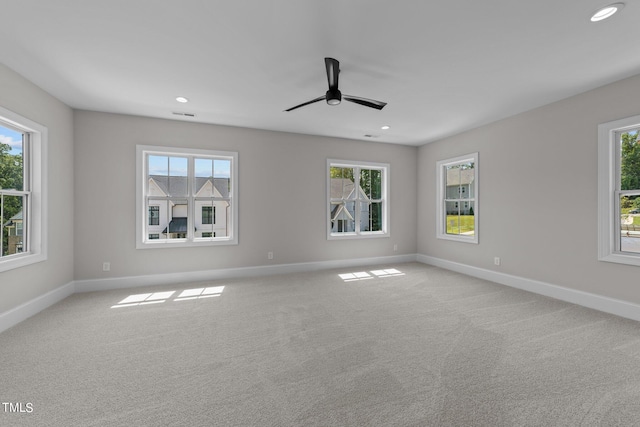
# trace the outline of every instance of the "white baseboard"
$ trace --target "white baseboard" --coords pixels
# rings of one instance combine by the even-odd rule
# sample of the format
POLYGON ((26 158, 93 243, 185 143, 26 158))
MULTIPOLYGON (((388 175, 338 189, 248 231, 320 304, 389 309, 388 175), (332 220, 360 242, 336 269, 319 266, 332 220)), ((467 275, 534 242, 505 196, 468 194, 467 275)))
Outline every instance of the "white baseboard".
POLYGON ((184 283, 218 279, 249 277, 315 271, 330 269, 347 268, 369 265, 375 265, 410 262, 416 261, 505 285, 631 319, 640 321, 640 305, 599 295, 563 287, 543 282, 511 275, 419 254, 407 254, 394 256, 337 260, 314 262, 222 269, 180 273, 145 275, 104 279, 78 280, 71 282, 12 309, 0 314, 0 333, 56 303, 77 292, 84 292, 169 284, 184 283))
POLYGON ((5 312, 0 314, 0 333, 16 325, 21 322, 71 295, 75 292, 75 283, 71 282, 49 292, 5 312))
POLYGON ((409 262, 416 262, 416 254, 401 255, 369 258, 350 259, 288 264, 223 269, 178 273, 149 275, 87 280, 77 280, 62 286, 10 310, 0 314, 0 333, 10 328, 56 303, 77 292, 86 292, 156 285, 183 283, 230 278, 252 277, 262 275, 271 275, 323 270, 327 269, 409 262))
POLYGON ((422 263, 439 267, 475 277, 495 282, 504 285, 557 299, 634 320, 640 321, 640 305, 595 294, 559 286, 539 281, 480 268, 429 256, 418 254, 416 260, 422 263))
POLYGON ((145 275, 102 279, 76 280, 75 292, 86 292, 157 285, 166 285, 210 280, 260 276, 313 271, 338 268, 345 268, 358 266, 408 262, 416 262, 416 254, 391 256, 311 262, 235 268, 219 269, 178 273, 145 275))

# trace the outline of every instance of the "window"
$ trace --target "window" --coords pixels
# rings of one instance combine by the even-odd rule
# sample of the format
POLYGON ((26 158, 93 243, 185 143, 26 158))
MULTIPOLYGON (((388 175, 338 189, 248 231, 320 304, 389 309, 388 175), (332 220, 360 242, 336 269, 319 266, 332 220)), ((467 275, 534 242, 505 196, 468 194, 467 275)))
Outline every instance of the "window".
POLYGON ((389 237, 388 220, 388 184, 389 164, 346 161, 328 159, 327 164, 327 206, 328 210, 327 233, 329 239, 346 238, 389 237))
POLYGON ((213 210, 213 206, 202 206, 202 224, 213 224, 212 217, 213 210))
POLYGON ((136 248, 146 248, 231 244, 237 244, 237 153, 216 151, 146 146, 137 146, 137 202, 138 210, 136 248), (220 215, 216 222, 216 212, 220 215))
POLYGON ((599 256, 599 260, 635 265, 640 265, 640 115, 599 125, 598 154, 599 256))
POLYGON ((159 225, 159 211, 160 207, 158 206, 149 206, 149 225, 159 225))
POLYGON ((45 229, 46 199, 45 182, 43 178, 46 174, 46 149, 47 129, 32 121, 0 107, 0 272, 20 267, 46 259, 46 234, 45 229))
POLYGON ((468 155, 440 161, 437 162, 437 175, 436 179, 437 187, 437 228, 436 232, 437 238, 473 243, 478 243, 478 153, 473 153, 468 155))

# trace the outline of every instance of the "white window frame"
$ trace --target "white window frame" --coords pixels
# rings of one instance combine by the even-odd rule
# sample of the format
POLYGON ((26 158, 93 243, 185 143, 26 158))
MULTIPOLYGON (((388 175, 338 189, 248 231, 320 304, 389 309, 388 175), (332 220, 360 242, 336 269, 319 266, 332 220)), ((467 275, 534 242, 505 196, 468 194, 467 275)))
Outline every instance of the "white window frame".
POLYGON ((238 153, 234 152, 144 145, 136 145, 136 249, 191 247, 229 245, 238 245, 238 153), (149 239, 147 230, 148 212, 146 196, 148 155, 187 157, 190 170, 189 181, 193 178, 193 162, 196 157, 214 157, 231 161, 231 169, 230 173, 231 187, 229 194, 229 200, 231 213, 228 219, 229 223, 229 235, 224 237, 217 237, 213 239, 195 237, 192 232, 198 213, 195 208, 195 194, 190 194, 184 198, 189 203, 188 232, 186 238, 174 239, 149 239))
MULTIPOLYGON (((23 252, 0 257, 0 272, 27 266, 47 259, 47 179, 47 159, 48 129, 44 126, 0 106, 0 124, 13 128, 27 135, 23 149, 23 166, 26 172, 24 190, 13 194, 27 196, 26 208, 23 207, 23 223, 24 229, 23 252)), ((3 193, 12 195, 10 191, 3 191, 3 193)))
POLYGON ((437 208, 436 217, 436 238, 441 239, 475 244, 479 244, 479 215, 480 211, 479 206, 479 155, 477 151, 469 154, 448 159, 437 161, 436 166, 436 170, 437 200, 436 204, 437 208), (474 181, 473 198, 461 199, 457 199, 457 201, 474 201, 474 219, 475 227, 473 235, 460 235, 448 234, 446 231, 446 167, 467 162, 473 162, 475 176, 474 181))
MULTIPOLYGON (((390 237, 389 200, 390 164, 373 162, 332 159, 327 159, 326 174, 327 178, 326 185, 326 205, 327 209, 326 214, 327 240, 356 239, 379 238, 390 237), (360 209, 355 209, 355 232, 347 232, 335 233, 331 232, 331 167, 354 168, 358 177, 360 169, 376 169, 382 171, 381 195, 382 211, 382 222, 380 231, 360 231, 360 209)), ((360 202, 360 197, 356 199, 356 207, 360 202)))
POLYGON ((630 117, 600 124, 598 128, 598 259, 602 261, 640 266, 640 254, 629 252, 621 252, 620 247, 621 232, 619 198, 622 193, 619 188, 620 178, 620 151, 618 135, 627 131, 640 128, 640 115, 630 117))

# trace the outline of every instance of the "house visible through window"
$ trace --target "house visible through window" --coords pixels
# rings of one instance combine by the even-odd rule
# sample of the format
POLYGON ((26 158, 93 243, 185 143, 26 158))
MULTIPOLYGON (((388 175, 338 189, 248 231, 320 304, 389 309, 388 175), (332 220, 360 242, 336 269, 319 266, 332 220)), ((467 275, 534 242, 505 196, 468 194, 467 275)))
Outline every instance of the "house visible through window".
POLYGON ((437 162, 437 177, 436 181, 438 198, 437 203, 438 208, 437 215, 437 234, 438 238, 474 243, 478 242, 477 224, 478 220, 478 152, 469 155, 458 157, 437 162))
POLYGON ((46 251, 44 227, 45 221, 46 193, 43 180, 46 140, 46 128, 0 107, 0 272, 46 259, 46 251))
POLYGON ((206 244, 237 244, 237 210, 235 204, 235 197, 237 177, 237 153, 158 147, 138 146, 139 206, 149 212, 147 221, 139 226, 137 248, 145 247, 188 246, 206 244))
POLYGON ((598 191, 599 209, 599 256, 601 260, 636 265, 640 265, 640 116, 636 116, 599 125, 599 168, 598 173, 599 187, 598 191))
POLYGON ((328 238, 380 237, 389 236, 388 227, 387 182, 390 165, 386 164, 363 162, 352 162, 329 159, 328 164, 328 202, 328 238))

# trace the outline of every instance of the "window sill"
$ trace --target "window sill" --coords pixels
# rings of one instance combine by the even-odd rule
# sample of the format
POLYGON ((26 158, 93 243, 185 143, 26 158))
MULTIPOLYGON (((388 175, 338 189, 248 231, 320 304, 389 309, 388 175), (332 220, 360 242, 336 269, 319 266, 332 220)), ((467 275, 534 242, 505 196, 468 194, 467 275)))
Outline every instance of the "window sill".
POLYGON ((327 236, 327 240, 338 240, 359 239, 382 238, 387 238, 391 235, 387 232, 369 232, 365 233, 332 233, 327 236))
POLYGON ((205 247, 220 246, 237 245, 238 243, 237 239, 230 239, 221 239, 213 241, 205 240, 201 240, 191 241, 176 239, 172 241, 144 242, 138 242, 135 249, 169 249, 174 248, 197 247, 205 247))
POLYGON ((22 253, 20 254, 8 255, 0 259, 0 272, 3 272, 23 267, 40 262, 44 261, 48 258, 43 254, 38 254, 22 253))
POLYGON ((472 236, 452 235, 444 234, 440 234, 440 233, 436 236, 438 239, 454 241, 465 243, 478 244, 478 239, 477 234, 472 236))
POLYGON ((613 253, 599 257, 599 261, 610 262, 614 263, 630 265, 635 266, 640 266, 640 256, 623 254, 624 253, 613 253))

